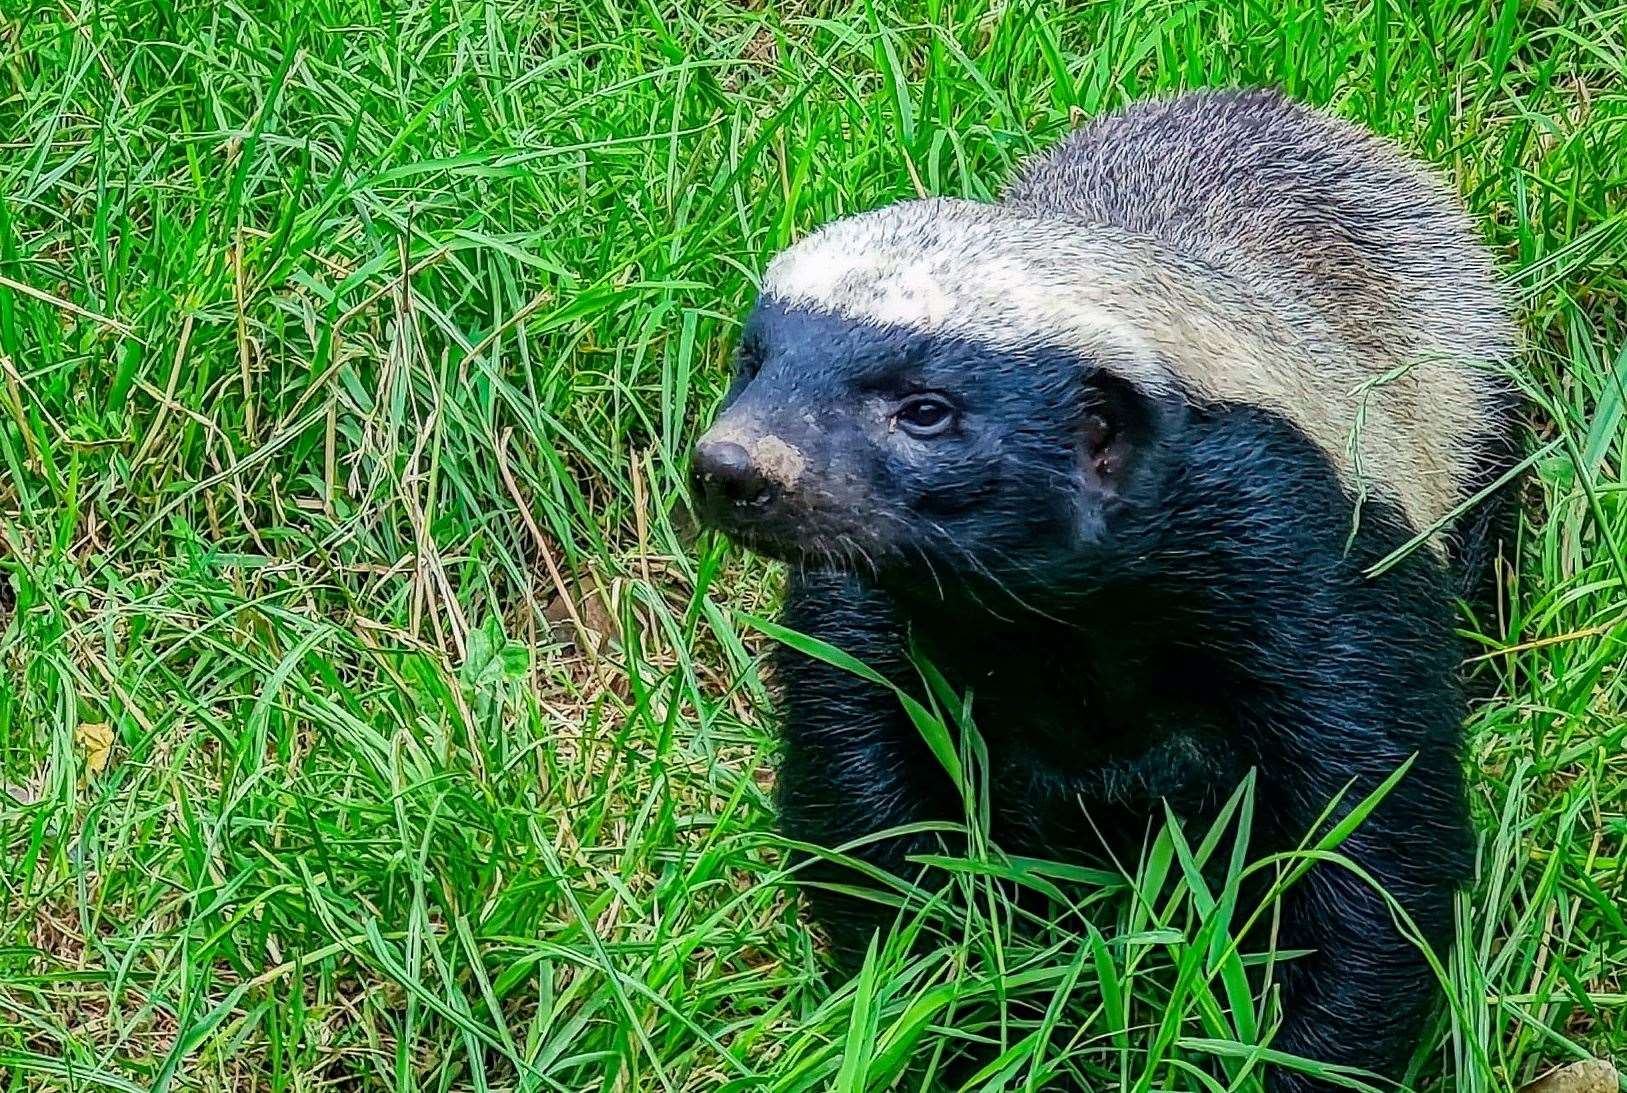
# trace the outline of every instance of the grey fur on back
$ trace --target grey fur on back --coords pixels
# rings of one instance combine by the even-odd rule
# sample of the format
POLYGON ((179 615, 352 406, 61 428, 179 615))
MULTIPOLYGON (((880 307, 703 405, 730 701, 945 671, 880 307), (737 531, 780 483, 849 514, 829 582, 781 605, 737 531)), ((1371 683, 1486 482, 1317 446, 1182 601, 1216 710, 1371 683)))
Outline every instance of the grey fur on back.
POLYGON ((1515 349, 1515 334, 1488 255, 1453 194, 1419 164, 1373 134, 1267 90, 1197 92, 1137 104, 1085 124, 1052 150, 1029 161, 1004 194, 1004 203, 1034 214, 1067 216, 1151 236, 1275 297, 1297 300, 1321 314, 1352 343, 1398 358, 1431 349, 1484 362, 1508 361, 1515 349))

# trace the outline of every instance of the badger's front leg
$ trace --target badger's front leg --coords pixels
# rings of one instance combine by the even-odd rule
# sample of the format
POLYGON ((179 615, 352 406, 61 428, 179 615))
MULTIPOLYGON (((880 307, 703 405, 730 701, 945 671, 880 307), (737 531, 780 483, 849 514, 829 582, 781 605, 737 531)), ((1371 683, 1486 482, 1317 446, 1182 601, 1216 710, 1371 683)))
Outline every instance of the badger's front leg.
MULTIPOLYGON (((890 690, 784 646, 776 653, 775 672, 781 692, 783 748, 778 770, 777 800, 781 830, 791 838, 831 850, 893 827, 928 820, 948 820, 959 814, 955 789, 890 690)), ((890 597, 851 574, 793 571, 783 617, 785 626, 841 649, 903 687, 914 675, 906 654, 906 638, 890 597)), ((825 860, 813 860, 799 870, 811 912, 828 933, 837 959, 850 967, 863 954, 871 933, 892 923, 895 913, 883 903, 830 890, 828 884, 877 888, 859 872, 825 860)), ((905 860, 909 854, 937 846, 932 835, 884 838, 846 853, 906 879, 916 870, 905 860)))
MULTIPOLYGON (((1451 938, 1454 893, 1464 877, 1469 850, 1455 758, 1444 749, 1421 752, 1414 766, 1375 811, 1336 851, 1369 875, 1364 879, 1342 863, 1319 862, 1282 897, 1278 949, 1309 950, 1309 955, 1278 964, 1285 1023, 1272 1046, 1302 1057, 1370 1070, 1391 1079, 1400 1078, 1438 994, 1436 979, 1423 952, 1399 930, 1387 903, 1371 885, 1376 882, 1405 909, 1425 941, 1439 952, 1451 938)), ((1280 1067, 1267 1085, 1276 1092, 1303 1093, 1344 1088, 1280 1067)), ((1337 789, 1323 797, 1296 791, 1304 831, 1337 789)), ((1351 805, 1378 782, 1356 781, 1346 797, 1351 805)))

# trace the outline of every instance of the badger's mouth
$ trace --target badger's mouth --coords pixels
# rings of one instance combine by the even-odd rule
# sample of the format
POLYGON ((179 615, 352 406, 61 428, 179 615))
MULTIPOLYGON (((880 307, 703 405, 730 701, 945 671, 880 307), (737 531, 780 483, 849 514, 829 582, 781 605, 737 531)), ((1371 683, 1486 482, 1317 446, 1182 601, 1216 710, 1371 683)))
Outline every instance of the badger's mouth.
POLYGON ((878 576, 896 565, 898 555, 894 545, 883 540, 874 528, 840 526, 818 514, 808 512, 787 499, 767 499, 753 506, 720 506, 697 499, 697 514, 702 524, 727 536, 732 542, 756 554, 797 567, 840 570, 878 576))

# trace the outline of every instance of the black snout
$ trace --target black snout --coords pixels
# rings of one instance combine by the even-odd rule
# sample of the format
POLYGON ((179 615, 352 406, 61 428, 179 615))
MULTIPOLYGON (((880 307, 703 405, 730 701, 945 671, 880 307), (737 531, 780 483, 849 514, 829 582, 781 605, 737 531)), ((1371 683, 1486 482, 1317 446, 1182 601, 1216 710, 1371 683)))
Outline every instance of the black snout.
POLYGON ((701 507, 718 514, 732 509, 765 504, 769 499, 770 483, 744 447, 732 441, 703 441, 696 446, 692 461, 692 490, 701 507))

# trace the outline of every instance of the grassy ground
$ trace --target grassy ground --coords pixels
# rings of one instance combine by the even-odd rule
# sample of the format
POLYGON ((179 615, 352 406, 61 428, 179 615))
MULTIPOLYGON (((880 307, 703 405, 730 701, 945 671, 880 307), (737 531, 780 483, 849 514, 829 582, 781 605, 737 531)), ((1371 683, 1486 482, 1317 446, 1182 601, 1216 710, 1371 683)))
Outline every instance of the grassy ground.
POLYGON ((1002 939, 1000 907, 974 899, 961 946, 914 964, 888 954, 856 985, 827 980, 786 884, 766 796, 772 747, 748 613, 770 609, 777 577, 762 564, 687 536, 679 505, 685 447, 719 392, 736 321, 766 255, 825 218, 920 190, 988 197, 1015 159, 1087 114, 1176 85, 1272 82, 1391 135, 1452 173, 1522 302, 1536 467, 1512 597, 1481 640, 1496 695, 1470 722, 1481 871, 1445 974, 1450 1005, 1415 1068, 1423 1088, 1507 1090, 1561 1060, 1627 1051, 1627 424, 1627 9, 1589 3, 1167 3, 684 4, 330 0, 2 0, 0 46, 0 1086, 47 1089, 779 1089, 880 1087, 909 1065, 916 1081, 959 1035, 1004 1041, 1010 1089, 1071 1065, 1103 1087, 1192 1089, 1247 1085, 1246 1047, 1269 1034, 1270 1004, 1226 994, 1236 964, 1214 954, 1211 902, 1169 834, 1139 870, 1140 902, 1107 877, 1094 895, 1102 935, 1002 939))

